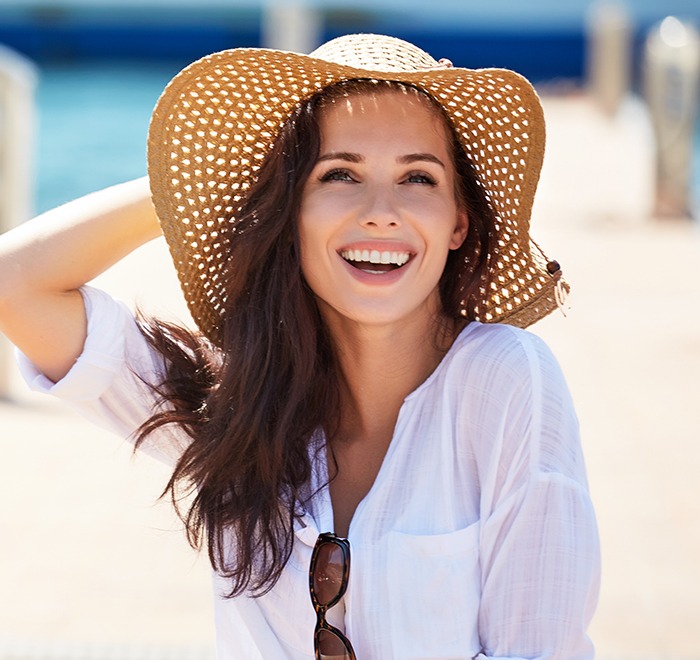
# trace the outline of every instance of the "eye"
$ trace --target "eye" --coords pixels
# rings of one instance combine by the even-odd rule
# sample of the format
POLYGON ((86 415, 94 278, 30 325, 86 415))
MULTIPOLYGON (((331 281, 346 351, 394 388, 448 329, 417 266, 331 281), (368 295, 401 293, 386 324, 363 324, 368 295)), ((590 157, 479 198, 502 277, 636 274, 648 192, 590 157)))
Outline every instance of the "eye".
POLYGON ((408 175, 405 180, 407 183, 411 183, 426 184, 432 186, 437 185, 437 181, 431 175, 424 172, 413 172, 408 175))
POLYGON ((351 175, 348 170, 341 168, 336 168, 324 173, 319 176, 319 180, 322 182, 333 181, 347 182, 356 181, 351 175))

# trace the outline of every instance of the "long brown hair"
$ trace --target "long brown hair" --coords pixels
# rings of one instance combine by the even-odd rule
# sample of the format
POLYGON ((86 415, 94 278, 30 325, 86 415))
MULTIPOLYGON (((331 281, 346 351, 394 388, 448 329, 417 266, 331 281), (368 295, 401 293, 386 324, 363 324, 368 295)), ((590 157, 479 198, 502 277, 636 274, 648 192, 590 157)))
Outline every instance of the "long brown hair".
MULTIPOLYGON (((321 317, 314 297, 301 274, 297 218, 303 187, 317 159, 320 146, 319 109, 335 98, 393 89, 428 96, 404 84, 353 81, 336 84, 304 102, 288 120, 237 211, 226 276, 227 298, 222 316, 223 340, 217 349, 195 332, 153 320, 140 320, 143 333, 168 364, 166 377, 156 390, 165 405, 140 428, 139 441, 166 424, 178 424, 191 438, 163 493, 169 494, 185 525, 189 542, 199 549, 205 540, 213 569, 230 580, 230 597, 248 591, 254 595, 264 594, 274 586, 292 551, 294 522, 310 497, 311 442, 321 432, 332 439, 339 420, 339 372, 331 336, 321 317)), ((468 158, 440 105, 429 99, 450 128, 457 179, 457 197, 469 215, 469 231, 462 248, 450 253, 439 287, 445 317, 469 320, 485 276, 494 216, 468 158)))

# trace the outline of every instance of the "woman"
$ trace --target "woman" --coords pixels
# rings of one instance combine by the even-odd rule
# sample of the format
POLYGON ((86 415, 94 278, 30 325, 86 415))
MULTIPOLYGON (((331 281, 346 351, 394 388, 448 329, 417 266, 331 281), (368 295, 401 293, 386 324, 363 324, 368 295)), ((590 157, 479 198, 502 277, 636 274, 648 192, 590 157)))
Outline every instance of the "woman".
POLYGON ((522 329, 556 308, 558 293, 565 289, 557 262, 548 262, 528 236, 529 216, 542 158, 544 129, 541 107, 530 85, 511 71, 455 69, 400 40, 357 34, 329 42, 309 56, 255 49, 226 51, 196 62, 173 79, 155 109, 149 137, 149 175, 153 201, 198 332, 134 318, 125 307, 84 283, 160 231, 141 181, 73 203, 4 237, 0 249, 1 327, 23 352, 22 371, 35 388, 52 392, 174 466, 168 489, 195 546, 205 543, 215 572, 217 640, 219 658, 591 658, 594 652, 585 632, 599 588, 597 538, 573 408, 559 367, 543 343, 522 329))

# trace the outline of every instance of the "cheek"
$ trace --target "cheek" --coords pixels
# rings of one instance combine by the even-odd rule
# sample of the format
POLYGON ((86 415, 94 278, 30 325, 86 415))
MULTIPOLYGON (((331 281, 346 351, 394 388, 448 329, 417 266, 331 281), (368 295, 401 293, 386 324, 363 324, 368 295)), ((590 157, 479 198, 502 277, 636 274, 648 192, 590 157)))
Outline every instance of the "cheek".
POLYGON ((330 245, 337 222, 334 222, 334 209, 333 204, 329 205, 326 201, 317 199, 312 195, 310 199, 304 201, 300 207, 297 225, 297 229, 299 236, 301 256, 303 261, 318 260, 329 253, 330 245))
POLYGON ((308 243, 305 233, 300 226, 299 231, 299 254, 301 271, 304 277, 308 280, 309 264, 313 262, 313 258, 311 256, 311 249, 308 243))
POLYGON ((308 222, 300 221, 298 226, 299 240, 299 252, 301 272, 304 278, 311 288, 315 290, 319 281, 323 280, 321 272, 323 265, 325 252, 323 247, 324 243, 323 238, 320 236, 319 227, 315 227, 308 222))
POLYGON ((299 235, 302 252, 312 249, 317 242, 323 230, 322 213, 318 206, 311 201, 302 202, 299 212, 297 223, 297 230, 299 235))

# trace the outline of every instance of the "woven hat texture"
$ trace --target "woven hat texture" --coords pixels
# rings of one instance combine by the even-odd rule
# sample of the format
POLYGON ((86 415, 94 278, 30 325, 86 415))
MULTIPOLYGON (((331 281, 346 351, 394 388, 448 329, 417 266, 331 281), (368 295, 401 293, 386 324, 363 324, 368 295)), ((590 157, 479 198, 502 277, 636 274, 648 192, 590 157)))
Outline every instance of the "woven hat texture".
POLYGON ((353 79, 390 80, 412 84, 424 90, 442 105, 452 122, 496 214, 495 249, 491 257, 491 273, 476 311, 481 322, 505 322, 525 328, 557 308, 558 294, 567 290, 556 262, 549 262, 529 234, 530 215, 544 153, 545 125, 541 104, 529 81, 511 70, 453 68, 403 40, 377 35, 350 35, 330 41, 308 55, 265 49, 232 49, 209 55, 183 69, 167 86, 155 108, 149 129, 148 162, 153 200, 190 310, 201 331, 217 344, 220 337, 220 318, 226 295, 221 277, 231 241, 236 239, 234 210, 252 182, 281 127, 298 104, 332 83, 353 79))

